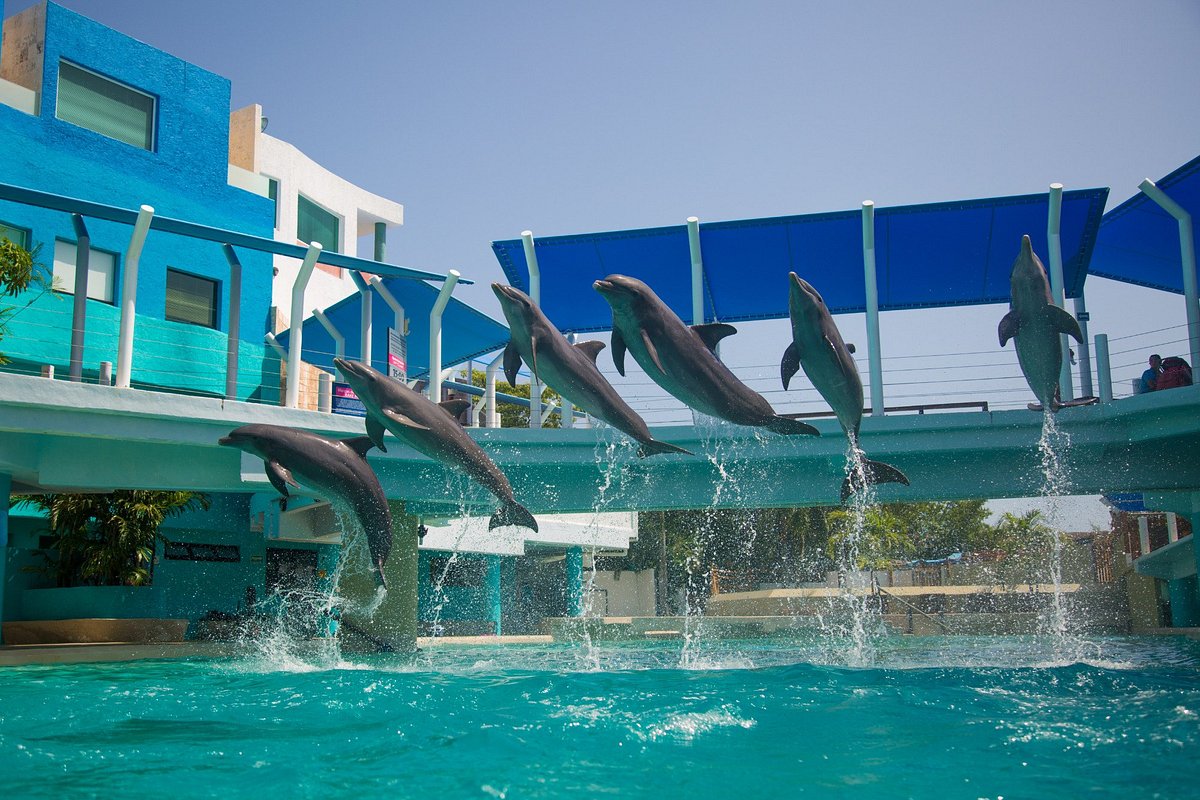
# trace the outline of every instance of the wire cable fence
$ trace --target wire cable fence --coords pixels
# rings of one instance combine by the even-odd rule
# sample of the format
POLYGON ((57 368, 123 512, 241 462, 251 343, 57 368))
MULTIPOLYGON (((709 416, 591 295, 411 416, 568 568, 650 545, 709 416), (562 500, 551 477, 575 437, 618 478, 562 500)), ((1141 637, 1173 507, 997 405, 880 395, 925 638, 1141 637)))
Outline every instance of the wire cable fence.
MULTIPOLYGON (((1002 349, 891 355, 882 357, 884 399, 889 406, 924 406, 986 403, 988 410, 1021 409, 1034 399, 1022 374, 1013 348, 1002 349)), ((138 328, 132 381, 140 387, 194 396, 225 397, 228 338, 219 330, 157 320, 138 328)), ((10 316, 0 349, 11 361, 0 369, 15 374, 40 376, 42 364, 53 365, 56 379, 68 379, 72 318, 70 309, 51 302, 38 302, 35 313, 10 316)), ((1180 324, 1109 338, 1109 362, 1114 399, 1132 395, 1152 352, 1165 356, 1188 352, 1187 324, 1180 324)), ((789 390, 783 388, 779 362, 756 360, 752 363, 727 364, 736 377, 768 400, 779 414, 815 414, 829 411, 828 405, 800 370, 791 380, 789 390)), ((665 392, 629 357, 626 376, 620 376, 612 365, 601 364, 601 372, 628 404, 652 425, 691 424, 693 411, 665 392)), ((236 399, 253 403, 282 404, 287 365, 266 342, 243 339, 239 343, 239 367, 236 385, 236 399)), ((90 320, 85 330, 84 382, 97 383, 100 361, 116 362, 118 334, 116 317, 90 320)), ((319 408, 322 372, 332 374, 335 352, 306 348, 301 372, 299 407, 319 408)), ((865 404, 870 404, 869 369, 861 353, 856 365, 864 386, 865 404)), ((1071 367, 1077 396, 1081 384, 1078 365, 1071 367)))

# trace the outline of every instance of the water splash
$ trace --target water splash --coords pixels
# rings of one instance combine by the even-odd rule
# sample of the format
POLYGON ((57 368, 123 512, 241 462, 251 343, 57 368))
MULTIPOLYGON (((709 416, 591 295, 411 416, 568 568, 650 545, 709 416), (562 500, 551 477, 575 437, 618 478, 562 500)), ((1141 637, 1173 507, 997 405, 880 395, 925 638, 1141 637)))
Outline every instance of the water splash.
POLYGON ((1046 520, 1050 547, 1050 556, 1046 565, 1048 581, 1053 587, 1052 603, 1039 621, 1040 632, 1057 637, 1062 642, 1072 633, 1073 628, 1062 589, 1062 561, 1063 513, 1061 498, 1070 493, 1070 481, 1068 469, 1071 441, 1068 433, 1058 427, 1056 417, 1052 412, 1044 411, 1042 431, 1038 444, 1039 462, 1042 475, 1042 482, 1039 493, 1047 502, 1046 520))

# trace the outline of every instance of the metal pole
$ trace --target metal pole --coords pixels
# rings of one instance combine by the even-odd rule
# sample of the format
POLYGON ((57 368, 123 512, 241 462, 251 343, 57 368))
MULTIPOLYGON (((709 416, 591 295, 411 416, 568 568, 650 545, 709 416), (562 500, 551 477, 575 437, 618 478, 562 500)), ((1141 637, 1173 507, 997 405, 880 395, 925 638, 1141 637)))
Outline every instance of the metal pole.
POLYGON ((385 262, 385 257, 387 230, 387 223, 378 220, 374 225, 374 241, 373 260, 379 262, 385 262))
POLYGON ((287 357, 287 369, 285 399, 285 407, 298 408, 300 381, 300 368, 302 349, 302 327, 305 290, 323 246, 316 242, 311 242, 303 260, 292 288, 289 343, 287 357))
POLYGON ((318 411, 324 413, 331 413, 332 409, 333 377, 331 374, 322 370, 319 374, 318 399, 318 411))
POLYGON ((1111 402, 1113 396, 1108 338, 1107 334, 1098 334, 1095 338, 1096 358, 1097 378, 1100 402, 1104 403, 1111 402))
MULTIPOLYGON (((1054 303, 1060 307, 1064 307, 1064 285, 1060 228, 1063 185, 1059 183, 1051 183, 1049 189, 1049 209, 1047 231, 1049 252, 1051 293, 1054 303)), ((1060 368, 1059 389, 1061 401, 1073 400, 1073 385, 1070 361, 1068 355, 1070 348, 1068 335, 1060 334, 1061 351, 1063 356, 1060 368)))
POLYGON ((372 357, 373 317, 373 300, 368 282, 363 278, 359 272, 355 271, 350 274, 360 293, 361 306, 360 317, 360 363, 370 366, 372 357))
POLYGON ((430 345, 429 384, 427 391, 430 400, 435 403, 440 402, 441 394, 441 379, 442 363, 441 332, 442 315, 460 275, 457 270, 450 270, 447 275, 430 313, 430 345))
POLYGON ((268 332, 264 335, 264 341, 278 354, 282 361, 287 362, 288 358, 288 353, 287 349, 283 347, 272 333, 268 332))
POLYGON ((686 218, 687 226, 691 266, 692 298, 692 325, 704 325, 703 263, 700 242, 698 217, 693 216, 686 218))
MULTIPOLYGON (((540 300, 541 276, 535 250, 533 233, 527 229, 521 233, 530 281, 530 297, 536 307, 540 307, 540 300)), ((536 376, 531 371, 530 384, 530 395, 529 428, 540 428, 542 387, 536 376)))
POLYGON ((129 388, 131 379, 138 271, 141 253, 154 211, 151 206, 142 205, 135 223, 126 256, 123 273, 118 346, 116 387, 121 388, 129 388))
MULTIPOLYGON (((574 424, 574 405, 566 397, 562 397, 562 408, 560 418, 560 424, 562 428, 573 428, 574 424)), ((572 333, 567 336, 568 343, 573 347, 577 341, 577 334, 572 333)))
POLYGON ((1090 317, 1086 309, 1086 304, 1083 292, 1074 301, 1075 316, 1080 325, 1082 336, 1082 341, 1079 345, 1079 357, 1078 361, 1081 391, 1081 395, 1085 397, 1095 397, 1092 378, 1091 350, 1088 329, 1088 324, 1090 317))
POLYGON ((402 336, 406 335, 406 309, 394 296, 378 276, 371 278, 369 285, 383 298, 385 302, 391 309, 394 315, 394 322, 396 331, 402 336))
POLYGON ((77 239, 76 248, 76 268, 74 286, 73 309, 69 370, 69 379, 74 382, 81 382, 85 339, 87 289, 90 255, 90 237, 81 214, 72 214, 72 221, 77 239))
POLYGON ((875 253, 874 202, 869 200, 862 203, 862 224, 866 310, 866 319, 870 383, 871 415, 881 417, 884 413, 884 402, 880 345, 878 298, 875 253))
POLYGON ((230 267, 230 279, 228 307, 226 386, 225 395, 227 399, 236 399, 237 393, 239 362, 240 316, 241 294, 242 266, 232 246, 225 243, 223 249, 230 267))
MULTIPOLYGON (((330 335, 334 341, 335 355, 338 358, 345 358, 345 337, 322 311, 314 309, 313 315, 322 326, 330 335)), ((341 375, 340 370, 337 370, 338 375, 341 375)))
POLYGON ((1190 214, 1158 187, 1149 179, 1145 179, 1139 186, 1140 190, 1178 221, 1182 268, 1182 285, 1184 290, 1186 317, 1188 326, 1190 362, 1195 369, 1200 360, 1200 299, 1197 287, 1197 269, 1192 219, 1190 214))

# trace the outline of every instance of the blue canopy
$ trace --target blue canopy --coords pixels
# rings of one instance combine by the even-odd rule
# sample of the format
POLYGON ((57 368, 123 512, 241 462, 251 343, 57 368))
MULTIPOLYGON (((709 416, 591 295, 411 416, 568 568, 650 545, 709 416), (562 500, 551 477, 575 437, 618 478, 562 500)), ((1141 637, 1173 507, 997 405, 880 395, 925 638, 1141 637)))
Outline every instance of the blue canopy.
MULTIPOLYGON (((876 209, 876 257, 880 310, 893 310, 1009 302, 1009 273, 1023 234, 1031 235, 1035 249, 1046 262, 1048 194, 1039 194, 876 209)), ((734 321, 787 317, 787 272, 794 271, 818 288, 833 313, 865 311, 861 211, 853 211, 700 224, 700 238, 704 271, 706 320, 734 321)), ((686 225, 656 228, 538 238, 534 245, 541 273, 541 307, 562 331, 584 332, 611 329, 611 308, 592 287, 593 281, 617 272, 644 280, 682 319, 691 320, 690 255, 686 225)), ((1062 206, 1061 237, 1066 295, 1075 298, 1081 291, 1108 192, 1107 188, 1064 192, 1062 206)), ((528 271, 521 240, 493 241, 493 250, 510 283, 528 292, 528 271)))
MULTIPOLYGON (((1143 193, 1139 192, 1104 216, 1098 236, 1090 274, 1161 290, 1182 294, 1182 266, 1178 225, 1175 219, 1143 193)), ((1156 182, 1157 186, 1194 217, 1200 217, 1200 156, 1156 182)))
MULTIPOLYGON (((509 339, 508 328, 474 308, 452 297, 443 314, 442 327, 443 365, 455 365, 503 347, 509 339)), ((422 281, 400 278, 385 278, 381 281, 403 307, 410 322, 407 340, 407 365, 409 378, 425 375, 429 372, 429 315, 440 290, 422 281)), ((362 294, 357 292, 324 310, 325 315, 345 338, 347 357, 357 359, 361 354, 359 340, 362 294)), ((308 317, 303 324, 302 360, 333 371, 334 340, 315 317, 308 317)), ((372 289, 372 366, 387 374, 388 329, 395 324, 392 309, 372 289)), ((288 346, 289 332, 276 336, 282 345, 288 346)))

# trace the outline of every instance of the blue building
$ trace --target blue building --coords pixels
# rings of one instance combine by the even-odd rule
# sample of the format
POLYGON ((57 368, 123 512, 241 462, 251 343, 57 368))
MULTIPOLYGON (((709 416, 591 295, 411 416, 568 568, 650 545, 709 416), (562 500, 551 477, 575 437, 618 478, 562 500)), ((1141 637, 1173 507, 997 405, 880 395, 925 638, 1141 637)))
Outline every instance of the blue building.
MULTIPOLYGON (((156 215, 272 238, 274 201, 239 186, 240 172, 229 167, 230 81, 50 2, 29 8, 5 21, 0 59, 0 182, 129 209, 150 204, 156 215)), ((147 238, 137 273, 134 385, 223 395, 230 268, 220 244, 154 231, 147 238)), ((56 291, 43 294, 11 321, 0 349, 13 361, 7 368, 32 374, 48 363, 64 374, 68 368, 77 232, 68 213, 0 201, 0 222, 9 238, 38 252, 40 262, 53 271, 56 291)), ((95 375, 101 361, 115 362, 121 286, 131 231, 130 226, 90 218, 85 223, 91 242, 84 362, 86 375, 95 375)), ((278 397, 278 360, 264 348, 262 337, 271 303, 272 265, 269 254, 244 251, 240 297, 239 398, 272 401, 278 397)))

